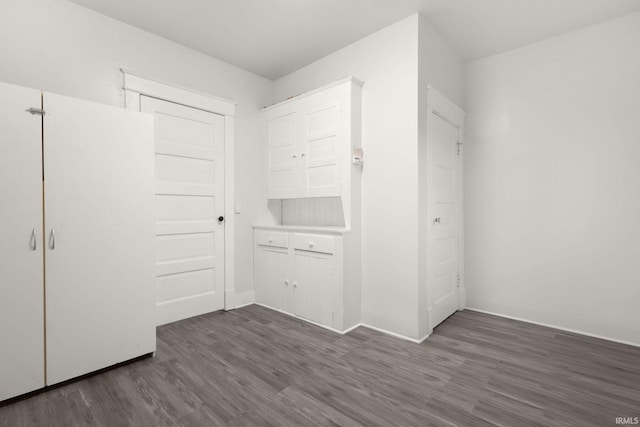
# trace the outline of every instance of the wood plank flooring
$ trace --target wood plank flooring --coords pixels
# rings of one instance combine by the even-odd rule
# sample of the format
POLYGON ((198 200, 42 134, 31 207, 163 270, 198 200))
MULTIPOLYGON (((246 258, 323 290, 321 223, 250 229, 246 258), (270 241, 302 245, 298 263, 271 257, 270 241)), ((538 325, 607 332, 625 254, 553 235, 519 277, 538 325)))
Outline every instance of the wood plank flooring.
POLYGON ((469 311, 455 313, 420 346, 361 327, 344 337, 256 305, 229 312, 206 315, 159 327, 157 356, 130 363, 0 406, 0 426, 269 426, 336 426, 616 426, 616 417, 640 417, 640 349, 469 311))

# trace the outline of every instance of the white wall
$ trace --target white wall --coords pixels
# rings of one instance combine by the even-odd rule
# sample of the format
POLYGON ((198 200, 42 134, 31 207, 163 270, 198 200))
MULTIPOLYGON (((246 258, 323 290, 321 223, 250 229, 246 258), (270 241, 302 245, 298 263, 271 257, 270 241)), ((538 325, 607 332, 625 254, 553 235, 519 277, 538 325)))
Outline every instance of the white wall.
POLYGON ((236 292, 253 290, 252 269, 246 267, 252 265, 252 223, 257 215, 259 204, 259 195, 255 183, 262 179, 259 175, 260 160, 255 154, 259 143, 258 111, 272 98, 272 82, 235 67, 91 11, 64 0, 1 0, 0 5, 0 80, 6 82, 117 106, 123 106, 122 76, 118 68, 124 68, 238 102, 235 133, 236 177, 236 196, 244 211, 236 217, 236 292))
POLYGON ((416 226, 417 222, 417 158, 418 15, 414 15, 338 51, 275 82, 275 102, 352 74, 365 82, 362 92, 364 165, 362 180, 362 216, 363 254, 362 320, 367 324, 411 337, 417 337, 417 258, 415 254, 417 246, 416 226))
POLYGON ((463 66, 462 62, 456 54, 445 42, 424 17, 420 16, 419 25, 419 65, 418 104, 418 148, 417 153, 419 166, 418 199, 418 222, 417 227, 418 241, 417 256, 419 283, 418 287, 419 291, 417 310, 419 327, 418 338, 424 338, 432 328, 427 323, 427 271, 426 267, 427 253, 427 229, 431 223, 427 215, 427 158, 426 154, 427 142, 427 86, 431 84, 454 103, 460 106, 462 102, 462 84, 463 66))
POLYGON ((466 259, 466 282, 469 307, 633 343, 640 344, 640 127, 640 13, 621 18, 468 64, 466 75, 467 134, 465 147, 466 259))

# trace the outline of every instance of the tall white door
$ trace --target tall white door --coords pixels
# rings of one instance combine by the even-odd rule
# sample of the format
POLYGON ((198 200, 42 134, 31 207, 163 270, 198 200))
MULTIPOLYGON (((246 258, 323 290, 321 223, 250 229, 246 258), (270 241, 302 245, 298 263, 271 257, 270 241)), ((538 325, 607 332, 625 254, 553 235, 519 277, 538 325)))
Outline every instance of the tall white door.
POLYGON ((141 96, 141 111, 155 114, 156 246, 157 323, 159 325, 218 310, 224 309, 224 116, 153 98, 141 96))
POLYGON ((28 114, 26 108, 41 108, 41 92, 34 90, 0 83, 0 400, 8 399, 44 386, 44 339, 42 205, 41 116, 28 114))
POLYGON ((53 384, 155 351, 155 325, 153 315, 154 268, 153 181, 153 117, 140 113, 52 94, 44 93, 43 103, 46 114, 44 118, 44 172, 46 279, 46 333, 47 385, 53 384))
POLYGON ((433 328, 455 312, 459 307, 458 283, 459 277, 458 261, 459 257, 458 245, 459 225, 459 159, 458 154, 459 128, 441 115, 430 110, 427 128, 427 213, 429 220, 427 242, 427 269, 428 297, 430 301, 431 311, 429 328, 433 328))

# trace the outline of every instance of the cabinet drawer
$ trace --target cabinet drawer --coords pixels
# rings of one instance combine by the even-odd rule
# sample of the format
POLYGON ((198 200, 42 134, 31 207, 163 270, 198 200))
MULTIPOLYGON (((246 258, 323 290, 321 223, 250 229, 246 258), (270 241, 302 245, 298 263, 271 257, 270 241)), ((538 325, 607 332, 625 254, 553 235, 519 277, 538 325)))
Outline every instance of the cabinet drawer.
POLYGON ((283 232, 267 231, 255 231, 254 234, 255 243, 258 245, 267 246, 279 247, 284 248, 288 248, 288 234, 283 232))
POLYGON ((295 249, 322 253, 333 254, 335 250, 335 238, 330 236, 326 236, 314 234, 306 234, 296 233, 293 237, 293 245, 295 249))

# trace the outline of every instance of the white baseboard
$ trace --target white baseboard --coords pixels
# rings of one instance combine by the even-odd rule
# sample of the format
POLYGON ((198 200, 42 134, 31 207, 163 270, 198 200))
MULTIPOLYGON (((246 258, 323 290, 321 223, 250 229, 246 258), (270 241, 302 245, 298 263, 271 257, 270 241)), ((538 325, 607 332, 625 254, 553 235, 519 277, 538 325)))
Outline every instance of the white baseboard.
POLYGON ((246 306, 251 305, 255 303, 255 293, 252 289, 251 291, 247 291, 237 294, 235 294, 235 309, 240 308, 246 306))
POLYGON ((466 307, 465 309, 471 311, 495 316, 512 320, 514 320, 546 327, 563 331, 595 338, 618 343, 640 348, 640 343, 636 343, 603 336, 582 331, 539 322, 517 317, 506 315, 470 307, 466 307))
POLYGON ((393 332, 377 327, 369 325, 365 323, 362 323, 358 326, 362 326, 374 330, 378 332, 411 342, 418 344, 420 344, 428 338, 429 334, 421 338, 417 339, 408 337, 404 335, 393 332))

